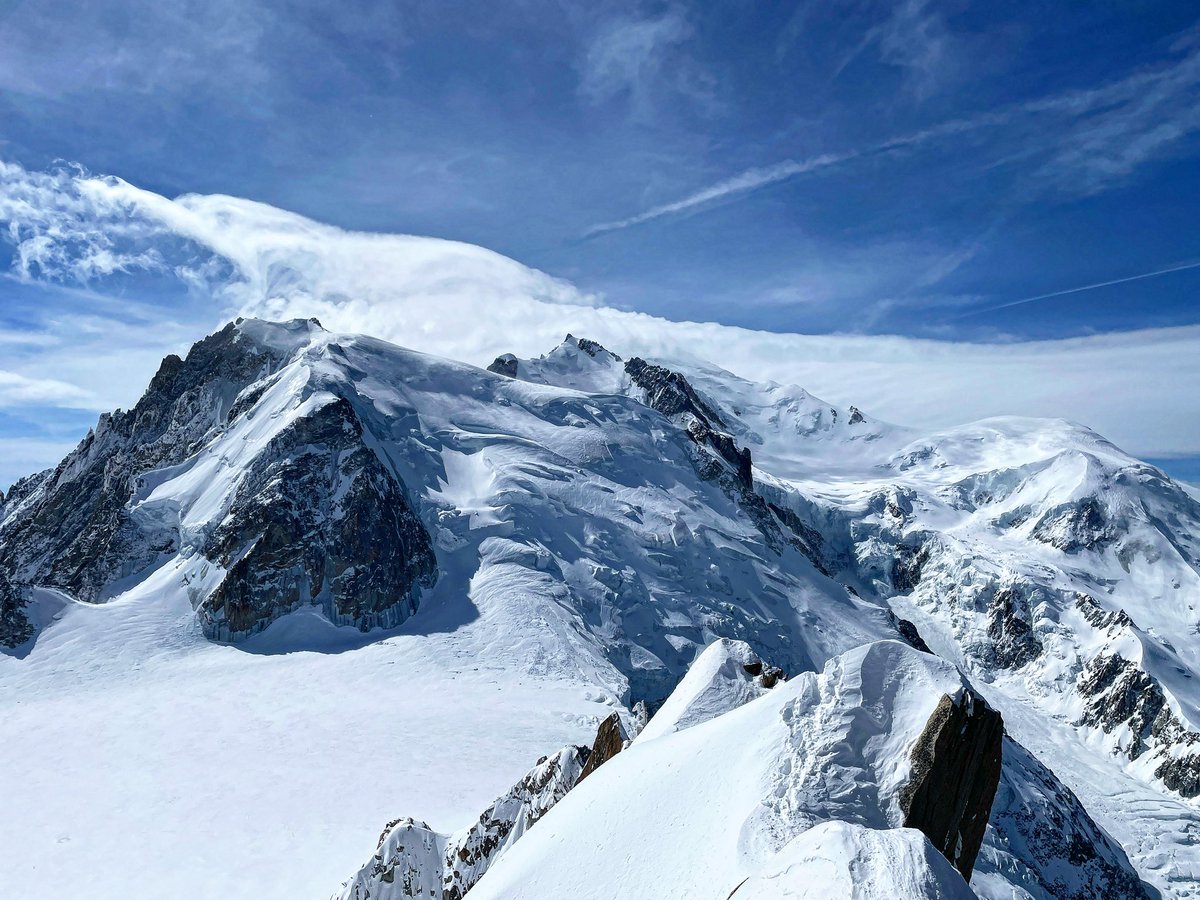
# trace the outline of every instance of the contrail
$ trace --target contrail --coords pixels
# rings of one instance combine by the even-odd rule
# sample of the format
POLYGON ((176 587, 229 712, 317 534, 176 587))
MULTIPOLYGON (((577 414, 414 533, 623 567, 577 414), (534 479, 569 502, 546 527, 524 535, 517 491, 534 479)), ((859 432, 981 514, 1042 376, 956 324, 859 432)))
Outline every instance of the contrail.
POLYGON ((1200 261, 1191 261, 1174 265, 1163 269, 1047 293, 1007 302, 964 313, 956 318, 980 314, 1009 308, 1038 301, 1151 278, 1176 272, 1200 268, 1200 261))
POLYGON ((584 232, 584 238, 626 228, 710 202, 728 195, 744 193, 807 172, 835 165, 857 157, 857 153, 826 154, 801 161, 790 160, 771 166, 750 169, 701 190, 677 201, 657 206, 629 218, 595 225, 584 232))
POLYGON ((642 224, 671 214, 683 212, 728 196, 742 194, 804 174, 919 145, 931 140, 1002 123, 1012 114, 1007 112, 987 113, 968 118, 952 120, 914 132, 893 137, 864 149, 822 154, 802 160, 786 160, 773 165, 749 169, 693 193, 676 201, 656 206, 627 218, 594 225, 582 233, 584 239, 642 224))
POLYGON ((807 173, 835 167, 877 155, 885 155, 934 140, 992 127, 1003 126, 1022 116, 1049 114, 1081 115, 1099 109, 1125 104, 1160 82, 1173 80, 1181 71, 1194 80, 1194 74, 1189 74, 1200 61, 1200 54, 1190 53, 1178 63, 1157 70, 1137 72, 1122 79, 1093 88, 1050 95, 1015 105, 953 119, 916 131, 896 136, 862 148, 823 154, 805 159, 789 159, 770 165, 748 169, 677 200, 656 206, 626 218, 593 225, 580 236, 584 240, 603 234, 631 227, 708 204, 726 197, 740 195, 807 173))

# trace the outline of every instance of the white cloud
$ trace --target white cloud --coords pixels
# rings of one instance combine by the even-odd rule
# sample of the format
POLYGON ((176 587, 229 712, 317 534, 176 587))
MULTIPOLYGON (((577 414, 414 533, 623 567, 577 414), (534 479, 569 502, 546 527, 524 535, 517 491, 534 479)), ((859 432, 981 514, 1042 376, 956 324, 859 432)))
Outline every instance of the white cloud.
MULTIPOLYGON (((416 349, 484 364, 503 351, 534 356, 557 344, 568 331, 597 339, 623 354, 703 357, 749 378, 796 383, 833 402, 857 405, 885 419, 932 429, 998 413, 1062 416, 1088 424, 1134 453, 1150 456, 1200 454, 1200 326, 1040 342, 980 344, 879 336, 777 334, 708 323, 681 323, 611 308, 569 284, 479 247, 434 239, 348 232, 258 203, 220 196, 185 196, 173 201, 120 181, 64 172, 51 178, 10 166, 0 169, 0 216, 17 240, 18 260, 30 241, 41 261, 29 272, 67 278, 141 266, 184 273, 195 287, 193 320, 248 314, 278 318, 318 316, 329 329, 370 333, 416 349)), ((22 368, 27 377, 54 377, 75 385, 98 384, 128 368, 116 330, 100 330, 109 352, 67 364, 69 345, 55 357, 55 370, 22 368)), ((133 329, 124 340, 135 342, 145 364, 183 338, 184 328, 172 330, 133 329)))
POLYGON ((783 181, 801 174, 838 165, 858 157, 858 152, 841 154, 824 154, 800 161, 788 160, 775 165, 750 169, 701 189, 678 200, 652 207, 638 214, 620 220, 594 225, 585 232, 584 236, 589 237, 634 226, 669 215, 686 212, 729 196, 743 194, 765 186, 783 181))
POLYGON ((19 405, 46 405, 77 408, 88 408, 94 401, 94 395, 89 391, 77 385, 51 378, 32 378, 15 372, 0 370, 0 407, 19 405))
POLYGON ((1073 287, 1023 298, 972 311, 972 314, 995 311, 1058 297, 1154 278, 1170 274, 1200 268, 1200 261, 1191 261, 1123 277, 1073 287))

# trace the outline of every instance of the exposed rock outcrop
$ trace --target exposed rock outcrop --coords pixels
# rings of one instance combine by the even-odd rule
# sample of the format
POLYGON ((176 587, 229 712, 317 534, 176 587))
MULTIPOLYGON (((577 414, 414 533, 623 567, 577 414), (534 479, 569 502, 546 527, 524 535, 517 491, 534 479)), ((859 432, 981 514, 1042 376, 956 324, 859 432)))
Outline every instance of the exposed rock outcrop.
POLYGON ((977 877, 999 876, 1009 883, 1025 886, 1032 895, 1068 900, 1149 900, 1158 896, 1148 891, 1121 848, 1092 819, 1077 797, 1025 748, 1006 736, 1003 743, 1003 766, 984 845, 973 868, 977 877))
POLYGON ((516 378, 518 373, 518 361, 514 354, 509 353, 498 356, 487 368, 488 371, 511 378, 516 378))
POLYGON ((603 764, 621 752, 628 739, 626 735, 618 713, 614 712, 600 723, 595 739, 578 780, 581 781, 603 764))
POLYGON ((764 662, 747 642, 722 638, 711 643, 694 659, 687 673, 660 708, 639 732, 635 743, 641 743, 698 725, 762 696, 786 678, 782 669, 764 662))
POLYGON ((595 358, 602 353, 608 353, 615 360, 620 361, 621 357, 609 351, 598 342, 584 338, 579 338, 576 343, 580 350, 595 358))
POLYGON ((987 608, 987 635, 991 642, 987 652, 992 663, 1001 668, 1011 669, 1018 668, 1035 659, 1041 654, 1043 647, 1033 630, 1031 607, 1033 603, 1030 595, 1038 589, 1013 583, 1000 586, 993 594, 987 608))
MULTIPOLYGON (((418 593, 437 573, 431 540, 407 499, 404 487, 366 442, 365 430, 348 400, 336 398, 291 422, 247 463, 227 515, 211 531, 192 534, 204 541, 197 549, 225 570, 223 580, 207 594, 194 597, 205 634, 216 640, 239 640, 304 603, 322 604, 330 621, 364 628, 396 625, 415 611, 418 593)), ((102 415, 96 428, 55 470, 14 485, 0 521, 0 568, 17 581, 56 587, 84 601, 102 601, 113 584, 134 579, 185 547, 177 505, 141 503, 162 475, 189 461, 245 417, 276 380, 272 376, 322 332, 314 319, 269 326, 239 320, 194 345, 185 358, 167 356, 134 409, 102 415)), ((11 640, 26 632, 15 602, 1 609, 11 640)))
POLYGON ((568 746, 540 760, 524 777, 486 809, 475 823, 450 836, 433 832, 425 823, 409 818, 396 819, 385 828, 373 857, 334 896, 334 900, 399 900, 403 898, 433 898, 437 900, 461 900, 493 864, 577 784, 624 748, 626 737, 619 715, 614 712, 600 723, 592 747, 568 746))
POLYGON ((1033 537, 1066 553, 1072 553, 1099 548, 1115 539, 1116 534, 1100 501, 1092 496, 1076 502, 1061 505, 1046 512, 1036 524, 1031 533, 1033 537))
POLYGON ((890 578, 892 588, 898 593, 906 593, 912 591, 920 582, 923 567, 930 557, 930 550, 927 544, 921 543, 916 545, 910 544, 902 544, 897 546, 891 567, 890 578))
POLYGON ((207 636, 220 640, 236 640, 257 632, 279 616, 306 603, 321 603, 329 620, 366 629, 398 625, 416 610, 419 591, 432 583, 437 571, 431 541, 398 482, 364 441, 363 428, 350 403, 339 398, 302 417, 278 435, 258 458, 241 484, 227 518, 208 540, 204 554, 227 568, 225 577, 198 609, 207 636))
POLYGON ((491 805, 473 825, 447 839, 444 858, 443 900, 460 900, 483 875, 492 864, 584 777, 591 754, 584 747, 566 747, 550 757, 545 757, 511 789, 491 805))
MULTIPOLYGON (((239 393, 281 365, 287 355, 244 336, 235 322, 195 344, 185 358, 167 355, 140 401, 130 410, 103 414, 94 430, 52 471, 21 482, 11 490, 0 535, 0 565, 20 581, 57 587, 84 601, 102 600, 105 588, 114 581, 135 575, 177 548, 175 530, 162 523, 134 522, 127 507, 140 474, 176 464, 191 456, 209 432, 227 422, 239 393)), ((312 324, 298 321, 287 326, 304 336, 312 324)))
POLYGON ((25 612, 26 603, 20 587, 12 584, 0 569, 0 645, 11 648, 19 646, 33 636, 34 629, 25 612))
POLYGON ((1189 798, 1200 795, 1200 734, 1186 727, 1172 710, 1161 684, 1134 662, 1115 652, 1101 654, 1091 660, 1080 675, 1077 685, 1080 694, 1089 700, 1079 723, 1099 727, 1108 734, 1122 729, 1126 735, 1120 745, 1122 750, 1132 761, 1153 750, 1160 751, 1164 757, 1153 771, 1168 787, 1189 798))
POLYGON ((1109 632, 1134 625, 1133 620, 1123 609, 1114 611, 1105 610, 1094 597, 1082 592, 1077 592, 1075 605, 1090 625, 1098 630, 1109 632))
MULTIPOLYGON (((1189 753, 1165 759, 1155 770, 1155 775, 1162 780, 1165 785, 1185 797, 1192 798, 1200 795, 1200 753, 1189 753)), ((1194 745, 1200 741, 1192 740, 1189 744, 1194 745)), ((1195 731, 1188 734, 1195 737, 1195 731)))
POLYGON ((897 629, 902 637, 909 645, 922 652, 932 654, 932 651, 922 637, 914 623, 906 619, 897 619, 897 629))
POLYGON ((625 370, 635 386, 643 391, 646 404, 667 417, 681 421, 690 438, 699 446, 709 448, 731 467, 739 486, 748 492, 753 488, 752 461, 749 449, 739 448, 733 437, 727 432, 725 424, 718 413, 700 397, 682 374, 661 366, 651 364, 635 356, 625 363, 625 370))
POLYGON ((900 805, 905 817, 903 825, 921 830, 939 851, 969 880, 987 825, 1001 773, 1003 726, 1001 715, 970 689, 964 688, 958 699, 944 694, 911 751, 912 769, 909 781, 900 793, 900 805))
POLYGON ((408 900, 415 897, 424 900, 442 900, 442 863, 445 852, 445 836, 434 831, 424 822, 408 818, 402 818, 389 823, 380 837, 376 852, 371 861, 350 880, 336 897, 340 900, 408 900))
POLYGON ((1131 759, 1137 759, 1146 749, 1150 737, 1170 728, 1173 717, 1166 705, 1166 698, 1159 684, 1135 664, 1116 653, 1099 655, 1088 664, 1078 681, 1079 692, 1090 700, 1081 721, 1085 725, 1098 725, 1107 733, 1124 724, 1129 727, 1130 741, 1126 751, 1131 759))
MULTIPOLYGON (((646 404, 677 423, 701 452, 697 461, 698 469, 702 477, 722 484, 737 501, 763 534, 770 545, 777 550, 789 545, 802 553, 822 574, 832 575, 823 552, 824 539, 819 531, 801 519, 795 511, 772 502, 754 484, 751 450, 738 445, 720 414, 698 394, 686 377, 676 371, 633 357, 623 365, 634 386, 640 389, 646 404)), ((597 344, 595 352, 608 352, 597 344)))

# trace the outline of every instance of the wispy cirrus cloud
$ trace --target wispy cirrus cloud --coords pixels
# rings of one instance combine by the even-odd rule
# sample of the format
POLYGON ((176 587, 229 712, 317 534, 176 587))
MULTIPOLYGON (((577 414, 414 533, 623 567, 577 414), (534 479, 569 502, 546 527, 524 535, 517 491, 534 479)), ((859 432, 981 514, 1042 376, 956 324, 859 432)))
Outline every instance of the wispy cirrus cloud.
POLYGON ((619 99, 627 100, 632 111, 639 116, 652 116, 660 100, 683 98, 707 104, 713 100, 713 81, 697 63, 683 51, 684 45, 693 37, 694 29, 682 7, 671 6, 659 15, 643 16, 623 16, 603 22, 586 46, 581 69, 580 92, 590 103, 597 104, 619 99))
POLYGON ((1177 42, 1172 60, 1098 87, 1062 92, 979 114, 955 118, 864 146, 751 168, 701 188, 674 201, 658 204, 626 218, 595 224, 584 232, 585 238, 625 229, 666 217, 693 212, 802 175, 835 170, 867 158, 884 156, 989 131, 990 146, 977 148, 979 168, 1012 168, 1024 203, 1051 191, 1073 194, 1093 193, 1132 174, 1138 167, 1167 154, 1186 137, 1200 131, 1200 51, 1193 40, 1177 42))
POLYGON ((6 50, 0 57, 0 89, 37 98, 54 98, 68 93, 101 89, 143 93, 191 90, 219 79, 250 85, 263 83, 266 73, 258 47, 265 33, 281 26, 273 12, 258 2, 218 2, 199 4, 178 0, 104 0, 80 5, 61 0, 43 0, 39 3, 10 6, 0 18, 0 43, 6 50))
POLYGON ((835 70, 839 73, 871 46, 875 47, 882 62, 902 69, 906 75, 906 84, 919 100, 929 96, 945 81, 954 65, 953 52, 954 40, 945 23, 941 10, 928 0, 903 0, 897 4, 884 4, 885 16, 866 30, 861 39, 842 59, 835 70))

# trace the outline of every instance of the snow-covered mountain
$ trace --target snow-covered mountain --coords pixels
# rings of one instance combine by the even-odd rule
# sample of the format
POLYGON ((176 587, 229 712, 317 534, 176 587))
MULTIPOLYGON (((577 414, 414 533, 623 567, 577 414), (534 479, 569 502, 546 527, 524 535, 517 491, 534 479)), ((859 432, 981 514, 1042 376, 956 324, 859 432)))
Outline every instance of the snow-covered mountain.
MULTIPOLYGON (((1200 504, 1180 485, 1081 426, 1059 420, 993 419, 926 436, 826 404, 796 386, 753 384, 707 364, 680 359, 663 363, 686 379, 702 403, 753 456, 755 490, 798 532, 813 536, 814 564, 864 598, 887 603, 937 653, 964 668, 1007 711, 1012 729, 1032 718, 1028 739, 1053 754, 1059 739, 1041 733, 1047 722, 1058 725, 1093 754, 1121 760, 1121 777, 1080 773, 1079 785, 1110 818, 1110 823, 1166 882, 1190 892, 1200 873, 1194 852, 1162 852, 1158 837, 1176 832, 1190 848, 1198 835, 1194 799, 1200 791, 1200 744, 1195 633, 1200 629, 1200 504), (1131 803, 1145 810, 1150 823, 1128 816, 1131 803)), ((579 383, 637 393, 625 362, 587 342, 570 339, 542 359, 515 362, 516 376, 539 382, 579 383)))
POLYGON ((190 877, 211 896, 326 894, 357 869, 341 896, 363 899, 470 888, 471 896, 631 896, 650 888, 664 896, 799 896, 814 872, 877 871, 876 897, 915 891, 956 898, 969 888, 986 897, 1200 896, 1200 748, 1195 605, 1200 599, 1200 504, 1173 481, 1079 426, 1039 420, 993 420, 926 437, 782 385, 757 385, 699 362, 629 359, 573 336, 540 359, 498 358, 487 371, 304 322, 243 321, 230 325, 164 364, 135 408, 107 415, 59 466, 16 483, 0 505, 0 725, 10 752, 3 780, 32 815, 21 836, 0 846, 0 865, 30 897, 44 872, 70 860, 91 870, 93 896, 129 896, 124 866, 136 835, 144 896, 168 894, 180 873, 166 847, 204 834, 190 877), (931 827, 905 829, 933 719, 998 709, 1007 730, 973 867, 931 827), (637 730, 647 710, 655 714, 628 750, 596 769, 596 725, 637 730), (656 860, 656 877, 632 866, 628 882, 602 880, 626 845, 656 860), (83 751, 101 740, 114 749, 95 771, 83 751), (239 840, 251 809, 263 842, 239 840), (391 821, 366 866, 371 833, 391 821))

